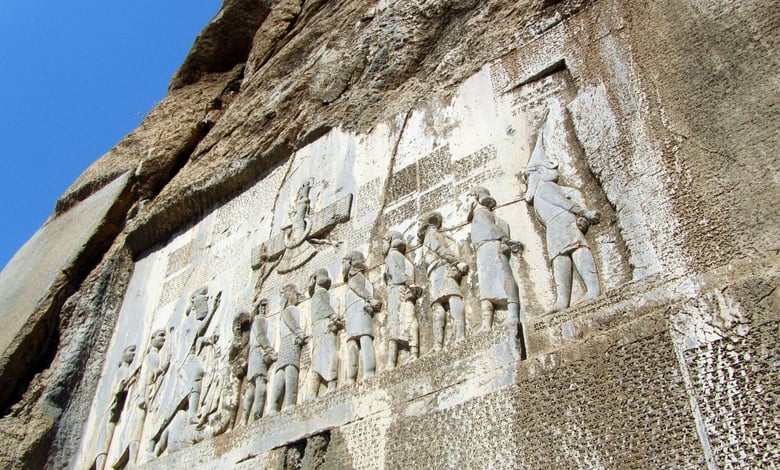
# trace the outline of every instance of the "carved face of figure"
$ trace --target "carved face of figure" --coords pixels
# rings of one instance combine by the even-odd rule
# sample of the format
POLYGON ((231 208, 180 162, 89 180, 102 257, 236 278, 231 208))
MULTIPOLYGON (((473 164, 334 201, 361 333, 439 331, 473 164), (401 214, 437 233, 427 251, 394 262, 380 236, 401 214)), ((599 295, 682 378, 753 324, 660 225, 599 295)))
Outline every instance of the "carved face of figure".
POLYGON ((124 349, 122 355, 122 362, 128 365, 132 363, 134 361, 136 352, 136 347, 135 345, 131 345, 124 349))
POLYGON ((286 284, 282 289, 282 294, 288 305, 292 305, 294 306, 298 304, 298 290, 296 284, 286 284))
POLYGON ((261 298, 255 305, 255 309, 254 314, 257 315, 264 315, 267 311, 268 299, 266 298, 261 298))
POLYGON ((192 294, 191 299, 192 306, 197 320, 203 320, 207 316, 208 312, 208 287, 202 287, 197 290, 192 294))
POLYGON ((489 191, 482 187, 477 187, 472 190, 470 194, 470 209, 472 212, 477 204, 487 208, 491 210, 495 208, 496 204, 495 199, 491 196, 489 191))
POLYGON ((318 269, 315 274, 315 281, 317 285, 326 289, 329 289, 331 285, 331 279, 327 270, 323 269, 318 269))
POLYGON ((244 310, 239 312, 234 319, 232 327, 234 338, 241 338, 243 334, 249 330, 251 326, 250 313, 244 310))
POLYGON ((407 246, 402 234, 396 231, 390 231, 383 239, 383 245, 384 253, 386 254, 393 248, 405 253, 407 246))
POLYGON ((540 182, 557 182, 559 174, 557 170, 557 164, 550 162, 544 165, 537 165, 529 168, 524 171, 527 186, 525 200, 530 203, 534 198, 540 182))
POLYGON ((418 224, 418 237, 421 243, 424 241, 425 236, 429 229, 439 231, 441 227, 443 222, 443 218, 441 214, 435 210, 424 215, 419 219, 418 224))
POLYGON ((366 268, 365 263, 365 257, 361 252, 357 251, 353 251, 348 253, 342 261, 342 271, 345 282, 349 278, 351 273, 355 273, 363 270, 366 268))
POLYGON ((590 226, 590 222, 587 218, 582 216, 578 216, 576 220, 576 224, 581 233, 586 234, 590 226))
POLYGON ((156 330, 152 335, 150 343, 152 347, 158 350, 162 348, 166 339, 166 331, 161 329, 162 330, 156 330))

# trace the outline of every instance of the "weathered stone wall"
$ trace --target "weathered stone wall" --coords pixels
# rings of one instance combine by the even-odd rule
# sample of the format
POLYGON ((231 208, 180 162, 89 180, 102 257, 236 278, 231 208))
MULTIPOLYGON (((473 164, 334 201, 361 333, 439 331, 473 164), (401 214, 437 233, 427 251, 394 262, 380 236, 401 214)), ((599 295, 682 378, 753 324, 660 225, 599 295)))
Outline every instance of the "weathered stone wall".
MULTIPOLYGON (((350 221, 335 228, 331 236, 365 249, 373 266, 382 264, 377 242, 388 228, 407 230, 420 211, 443 207, 450 226, 465 222, 462 194, 476 183, 489 185, 527 250, 512 262, 524 306, 522 348, 495 355, 496 349, 515 344, 500 330, 476 336, 479 317, 474 270, 467 281, 467 343, 377 377, 152 461, 149 465, 336 468, 766 467, 778 461, 778 232, 778 61, 775 49, 780 13, 771 0, 693 2, 685 0, 641 1, 281 1, 229 1, 198 38, 166 97, 135 130, 85 172, 61 198, 52 217, 30 243, 51 246, 51 228, 85 216, 91 229, 69 238, 72 254, 29 275, 12 275, 36 260, 21 251, 0 277, 5 294, 0 318, 20 320, 2 333, 0 360, 0 464, 7 468, 88 467, 94 416, 127 330, 122 321, 148 303, 144 332, 175 316, 192 289, 216 274, 232 311, 252 302, 259 274, 249 269, 251 250, 279 228, 303 174, 328 174, 340 183, 318 189, 317 210, 348 192, 356 197, 350 221), (545 313, 553 301, 553 282, 544 250, 544 231, 522 202, 524 168, 547 108, 556 129, 553 147, 565 184, 579 188, 604 219, 587 233, 601 277, 601 297, 556 313, 545 313), (36 292, 19 297, 18 285, 36 292)), ((430 318, 421 312, 422 350, 430 349, 430 318)), ((333 252, 325 263, 335 276, 341 253, 333 252)), ((287 278, 270 274, 266 290, 287 278)), ((311 270, 290 274, 304 285, 311 270)), ((381 286, 379 267, 371 278, 381 286)))

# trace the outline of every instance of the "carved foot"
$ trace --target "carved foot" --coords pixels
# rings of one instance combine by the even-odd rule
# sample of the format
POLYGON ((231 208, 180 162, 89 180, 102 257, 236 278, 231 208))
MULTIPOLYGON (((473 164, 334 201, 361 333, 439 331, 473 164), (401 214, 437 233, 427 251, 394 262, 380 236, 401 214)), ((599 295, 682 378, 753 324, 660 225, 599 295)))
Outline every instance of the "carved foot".
POLYGON ((600 295, 600 293, 586 292, 586 294, 578 300, 577 304, 581 303, 598 298, 600 295))

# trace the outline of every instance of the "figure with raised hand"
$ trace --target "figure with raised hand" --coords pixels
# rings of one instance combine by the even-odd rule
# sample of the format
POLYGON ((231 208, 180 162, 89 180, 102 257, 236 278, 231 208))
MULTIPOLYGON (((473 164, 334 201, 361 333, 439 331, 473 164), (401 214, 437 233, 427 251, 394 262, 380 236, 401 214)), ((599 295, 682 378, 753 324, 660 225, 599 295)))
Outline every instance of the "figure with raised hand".
POLYGON ((388 369, 397 367, 399 352, 404 349, 408 349, 412 360, 419 358, 419 327, 415 304, 422 291, 414 282, 414 266, 405 255, 407 246, 402 234, 396 231, 391 231, 384 239, 385 265, 384 280, 386 285, 387 299, 387 308, 386 323, 388 334, 388 369))
POLYGON ((519 321, 519 290, 510 266, 510 252, 522 250, 522 244, 510 239, 509 225, 495 213, 496 201, 484 187, 476 187, 469 195, 471 200, 468 219, 471 223, 471 240, 475 248, 480 304, 482 311, 482 323, 480 331, 487 331, 492 328, 495 306, 506 307, 507 311, 506 324, 517 325, 519 321))
POLYGON ((444 343, 446 316, 448 310, 454 322, 455 338, 456 343, 465 340, 465 320, 464 307, 460 285, 460 280, 468 271, 468 265, 459 257, 457 243, 450 237, 441 231, 443 216, 438 212, 434 211, 424 215, 420 220, 418 235, 424 251, 424 263, 428 274, 430 300, 433 313, 433 351, 440 351, 444 343))
POLYGON ((360 251, 350 251, 343 260, 343 278, 348 287, 345 301, 346 307, 346 327, 348 351, 347 384, 356 382, 360 362, 362 362, 364 379, 374 375, 376 366, 375 361, 373 316, 381 307, 381 302, 374 297, 372 285, 365 276, 365 257, 360 251))
POLYGON ((573 271, 576 270, 582 280, 586 291, 581 300, 591 299, 600 296, 600 286, 594 258, 584 236, 591 224, 599 224, 600 214, 596 211, 590 210, 585 206, 582 194, 578 189, 558 184, 558 163, 547 159, 544 140, 551 130, 547 119, 538 135, 535 147, 524 173, 527 184, 525 200, 533 209, 538 219, 546 228, 546 242, 548 255, 552 268, 556 291, 556 303, 551 310, 556 311, 567 308, 571 303, 573 271))

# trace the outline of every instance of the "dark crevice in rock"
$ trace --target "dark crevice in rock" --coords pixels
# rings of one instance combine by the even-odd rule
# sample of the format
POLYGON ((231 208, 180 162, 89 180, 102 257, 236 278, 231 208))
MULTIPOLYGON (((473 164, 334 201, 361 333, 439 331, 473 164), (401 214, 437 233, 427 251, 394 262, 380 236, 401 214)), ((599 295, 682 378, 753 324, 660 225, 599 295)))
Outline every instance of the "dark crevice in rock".
POLYGON ((276 470, 323 470, 327 468, 331 468, 328 461, 328 452, 331 446, 331 431, 328 430, 304 439, 290 443, 274 450, 279 453, 280 458, 277 464, 270 467, 276 470))
POLYGON ((567 66, 564 59, 562 59, 550 65, 541 71, 531 76, 519 83, 509 91, 515 90, 519 88, 529 84, 543 79, 562 71, 567 70, 567 66))
POLYGON ((66 300, 61 316, 61 331, 68 331, 67 345, 60 353, 52 382, 43 397, 42 408, 47 409, 53 408, 62 411, 55 425, 55 431, 45 453, 48 459, 47 468, 63 468, 67 466, 71 457, 76 454, 81 444, 81 431, 85 425, 91 403, 83 398, 94 396, 104 364, 108 347, 121 306, 121 301, 130 278, 133 266, 129 254, 124 250, 119 253, 115 251, 92 273, 77 294, 66 300))

